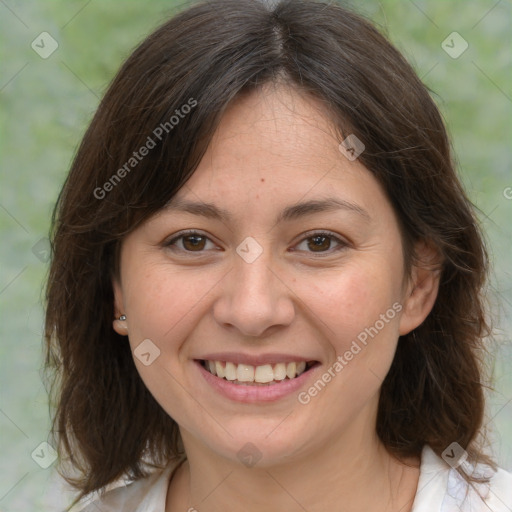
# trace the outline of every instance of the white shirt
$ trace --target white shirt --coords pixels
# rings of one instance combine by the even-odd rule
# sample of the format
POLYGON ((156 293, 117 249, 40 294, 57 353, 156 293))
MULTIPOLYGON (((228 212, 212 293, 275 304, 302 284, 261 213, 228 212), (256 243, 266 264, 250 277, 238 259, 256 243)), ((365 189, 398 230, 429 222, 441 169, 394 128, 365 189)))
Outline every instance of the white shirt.
MULTIPOLYGON (((436 455, 430 447, 426 446, 422 449, 418 486, 411 512, 512 512, 512 474, 500 468, 495 473, 485 466, 478 466, 478 472, 490 471, 492 478, 488 484, 475 484, 484 502, 470 486, 468 494, 465 498, 468 487, 459 473, 436 455)), ((170 479, 178 464, 174 462, 161 471, 156 472, 150 476, 125 485, 119 486, 109 491, 103 497, 71 510, 85 512, 165 512, 166 497, 170 479)))

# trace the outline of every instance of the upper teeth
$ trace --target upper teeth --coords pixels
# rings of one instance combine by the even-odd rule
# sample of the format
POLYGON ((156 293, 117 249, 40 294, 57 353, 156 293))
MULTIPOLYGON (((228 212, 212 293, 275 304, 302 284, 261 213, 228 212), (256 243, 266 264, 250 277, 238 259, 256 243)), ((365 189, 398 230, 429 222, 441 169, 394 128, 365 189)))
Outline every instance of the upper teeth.
POLYGON ((236 365, 232 362, 210 361, 206 361, 206 367, 212 374, 230 381, 251 382, 265 383, 284 380, 287 376, 290 379, 294 378, 304 372, 306 368, 306 362, 301 362, 279 363, 273 365, 269 364, 258 366, 243 364, 236 365))

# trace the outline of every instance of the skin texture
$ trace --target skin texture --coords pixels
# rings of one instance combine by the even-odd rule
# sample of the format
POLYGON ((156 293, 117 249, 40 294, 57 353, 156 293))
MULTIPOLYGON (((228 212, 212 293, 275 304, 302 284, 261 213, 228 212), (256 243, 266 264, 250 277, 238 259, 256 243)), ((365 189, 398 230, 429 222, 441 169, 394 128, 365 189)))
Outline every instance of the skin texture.
MULTIPOLYGON (((237 98, 227 110, 209 148, 194 174, 177 195, 181 198, 212 203, 231 212, 233 219, 222 221, 164 209, 126 237, 122 244, 119 281, 114 281, 116 317, 125 313, 127 321, 113 321, 117 332, 128 335, 132 351, 146 338, 160 349, 160 355, 148 367, 135 358, 137 369, 152 395, 179 425, 188 459, 170 482, 166 510, 186 510, 193 506, 202 512, 229 510, 233 503, 242 503, 247 511, 279 510, 311 512, 342 509, 347 512, 359 510, 410 510, 417 485, 419 460, 408 460, 409 468, 390 457, 376 436, 375 426, 380 386, 392 362, 399 336, 416 328, 430 312, 437 293, 439 275, 425 266, 413 268, 410 279, 405 274, 400 230, 393 209, 375 178, 358 160, 350 161, 337 149, 340 142, 317 101, 283 85, 266 87, 237 98), (193 360, 207 353, 226 351, 248 354, 286 353, 321 362, 301 390, 307 390, 351 345, 358 335, 373 324, 396 302, 403 308, 308 404, 298 403, 297 392, 271 403, 239 403, 220 395, 204 381, 193 360), (312 213, 298 219, 274 223, 276 216, 289 204, 333 197, 356 204, 366 215, 346 209, 312 213), (235 252, 240 243, 250 235, 264 251, 250 264, 235 252), (246 467, 236 455, 248 441, 255 446, 262 457, 254 467, 246 467), (189 228, 208 238, 195 249, 188 239, 177 239, 172 247, 165 244, 189 228), (317 248, 312 237, 328 229, 344 243, 329 238, 317 248)), ((436 255, 423 244, 416 249, 423 260, 430 263, 436 255)))

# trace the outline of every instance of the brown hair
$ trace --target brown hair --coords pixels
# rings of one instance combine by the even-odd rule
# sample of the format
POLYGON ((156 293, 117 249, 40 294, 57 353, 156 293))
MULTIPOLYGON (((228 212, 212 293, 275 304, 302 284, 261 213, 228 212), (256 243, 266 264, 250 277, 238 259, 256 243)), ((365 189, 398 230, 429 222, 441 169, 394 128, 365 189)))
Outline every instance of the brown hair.
POLYGON ((146 474, 144 460, 161 466, 182 452, 178 427, 147 390, 136 370, 129 345, 111 328, 114 315, 111 279, 117 271, 119 245, 124 236, 167 203, 195 170, 228 104, 239 94, 281 79, 322 102, 327 108, 342 138, 353 132, 366 146, 359 159, 383 186, 400 220, 408 268, 413 263, 412 244, 423 239, 436 246, 443 259, 439 294, 429 317, 412 333, 400 338, 392 366, 382 385, 377 422, 378 435, 389 451, 398 457, 418 456, 426 443, 439 455, 455 440, 469 452, 469 461, 486 461, 495 467, 477 442, 484 415, 482 372, 483 339, 488 333, 481 294, 488 267, 485 247, 471 206, 455 172, 447 134, 440 115, 427 90, 403 57, 368 21, 339 5, 307 0, 286 0, 271 8, 255 0, 216 0, 193 5, 162 25, 144 41, 125 62, 108 89, 82 141, 53 213, 52 258, 47 290, 46 328, 47 352, 46 363, 57 401, 53 429, 63 458, 65 454, 80 477, 68 479, 85 495, 125 475, 138 479, 146 474), (142 159, 130 160, 151 139, 155 145, 142 159), (169 121, 179 115, 179 123, 169 121))

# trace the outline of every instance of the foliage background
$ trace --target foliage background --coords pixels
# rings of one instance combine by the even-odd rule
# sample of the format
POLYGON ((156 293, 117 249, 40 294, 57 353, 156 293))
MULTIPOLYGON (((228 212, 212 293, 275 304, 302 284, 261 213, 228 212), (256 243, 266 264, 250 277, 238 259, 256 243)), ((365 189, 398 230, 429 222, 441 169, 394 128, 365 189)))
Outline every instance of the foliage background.
MULTIPOLYGON (((2 313, 0 325, 0 511, 62 510, 66 501, 53 467, 41 469, 30 456, 39 443, 47 440, 49 421, 47 397, 41 378, 42 354, 42 291, 47 268, 44 240, 48 233, 51 210, 79 142, 107 86, 123 60, 145 36, 174 12, 177 1, 63 0, 0 0, 0 152, 1 156, 0 227, 1 231, 0 304, 2 313), (43 31, 49 32, 60 45, 48 59, 41 59, 31 48, 32 41, 43 31)), ((511 243, 512 235, 512 201, 503 194, 512 184, 510 136, 512 127, 511 38, 511 3, 504 0, 445 1, 439 0, 370 0, 351 4, 376 22, 410 61, 433 93, 449 127, 463 180, 471 198, 480 210, 481 221, 490 241, 493 264, 491 299, 498 349, 495 368, 496 391, 489 395, 489 420, 494 427, 493 449, 501 466, 512 471, 512 349, 510 340, 512 309, 511 243), (457 59, 450 58, 440 44, 455 30, 469 43, 469 48, 457 59)))

